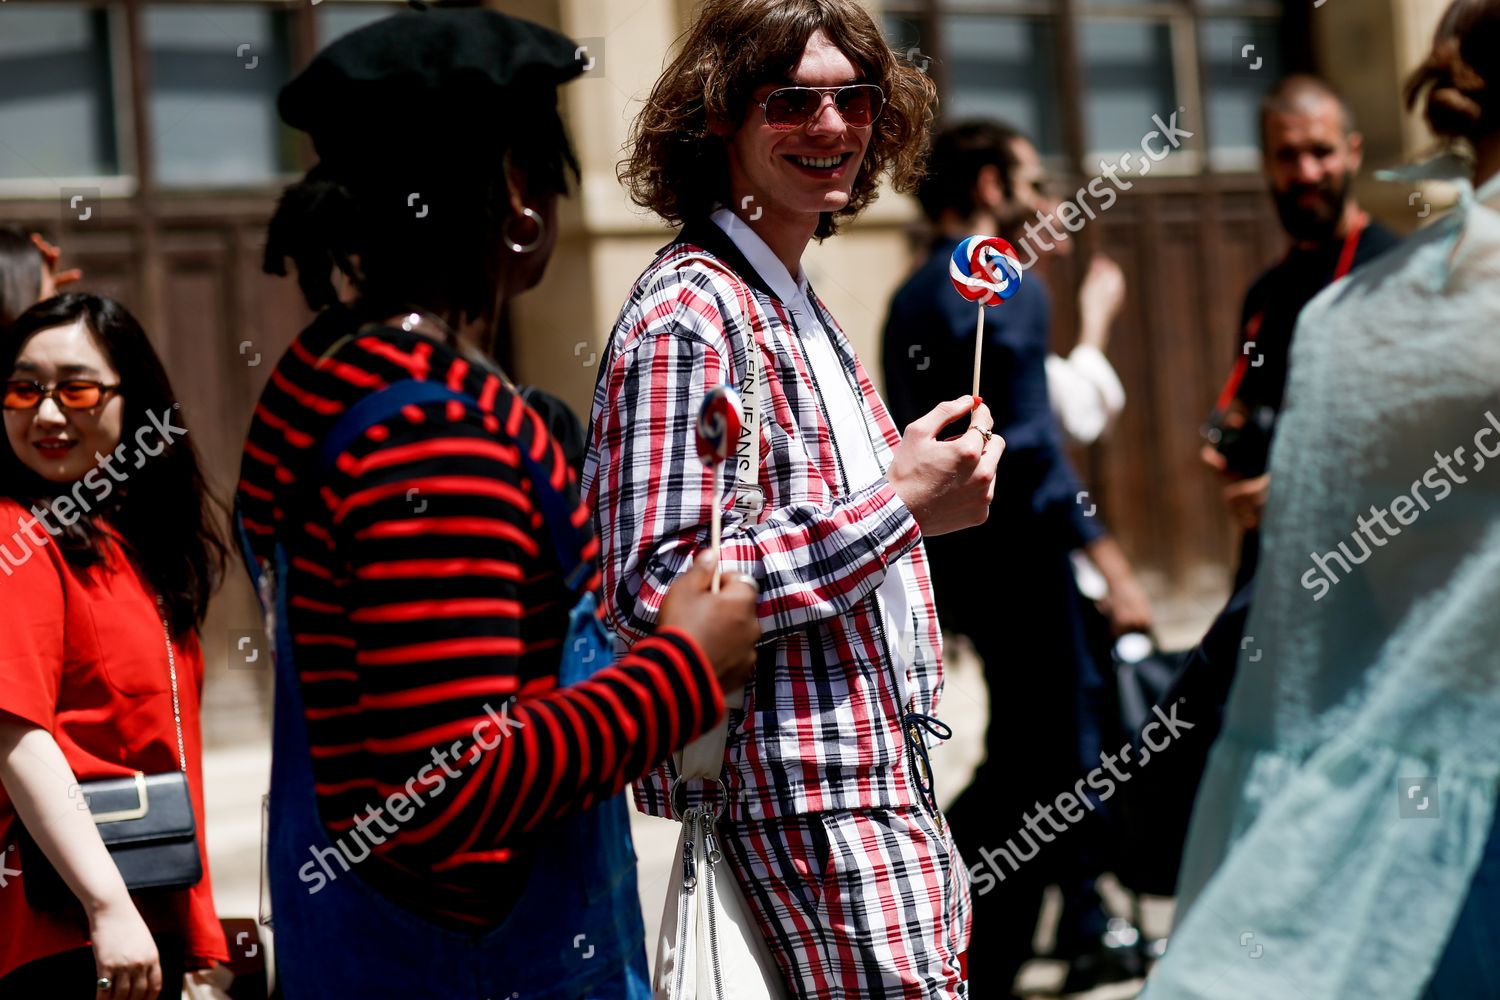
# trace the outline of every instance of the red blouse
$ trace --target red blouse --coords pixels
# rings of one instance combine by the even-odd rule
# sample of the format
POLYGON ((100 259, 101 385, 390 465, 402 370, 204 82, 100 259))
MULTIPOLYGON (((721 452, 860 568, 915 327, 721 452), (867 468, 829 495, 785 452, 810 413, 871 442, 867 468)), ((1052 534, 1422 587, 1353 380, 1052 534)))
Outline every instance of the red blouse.
MULTIPOLYGON (((153 592, 142 575, 112 540, 104 563, 76 572, 40 526, 32 529, 46 543, 36 546, 18 526, 30 514, 11 500, 0 499, 0 684, 0 711, 51 731, 79 781, 169 771, 179 768, 166 643, 153 592)), ((228 960, 228 949, 213 903, 205 843, 200 710, 204 665, 196 634, 174 642, 188 780, 196 816, 204 876, 195 888, 136 901, 153 932, 185 935, 189 968, 228 960)), ((0 977, 32 960, 89 945, 86 924, 30 907, 15 869, 25 867, 11 847, 17 818, 11 799, 0 784, 0 847, 8 885, 0 890, 0 928, 26 928, 24 933, 0 934, 0 977)))

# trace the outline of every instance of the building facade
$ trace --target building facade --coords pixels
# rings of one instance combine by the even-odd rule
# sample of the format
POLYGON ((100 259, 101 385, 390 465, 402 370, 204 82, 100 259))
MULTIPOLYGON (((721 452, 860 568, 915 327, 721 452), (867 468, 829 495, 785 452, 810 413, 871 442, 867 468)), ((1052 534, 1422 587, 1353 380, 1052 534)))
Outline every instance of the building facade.
MULTIPOLYGON (((891 0, 876 9, 897 52, 935 77, 944 121, 984 114, 1004 118, 1034 135, 1061 192, 1077 192, 1170 119, 1188 135, 1145 168, 1123 169, 1117 198, 1076 234, 1078 254, 1043 265, 1057 305, 1056 350, 1067 350, 1076 330, 1072 294, 1088 252, 1106 251, 1124 267, 1131 291, 1110 351, 1131 398, 1121 424, 1107 442, 1077 457, 1091 496, 1157 595, 1222 591, 1234 547, 1215 481, 1198 463, 1199 427, 1238 348, 1237 318, 1244 288, 1286 249, 1258 172, 1256 102, 1277 75, 1298 68, 1322 72, 1348 93, 1369 147, 1361 195, 1390 226, 1407 231, 1442 208, 1442 194, 1375 185, 1368 173, 1420 153, 1426 132, 1399 108, 1400 81, 1425 52, 1444 0, 891 0)), ((311 149, 275 117, 275 93, 323 43, 402 5, 362 0, 173 2, 169 0, 9 0, 0 10, 0 220, 38 229, 63 246, 66 265, 84 268, 86 288, 114 296, 136 312, 163 351, 216 488, 229 494, 252 405, 273 362, 308 318, 293 282, 262 275, 263 230, 281 187, 312 163, 311 149)), ((519 379, 547 387, 585 414, 604 341, 630 284, 670 233, 628 203, 614 176, 629 122, 692 13, 692 0, 504 0, 495 7, 559 28, 585 47, 593 66, 562 95, 583 171, 580 188, 564 208, 557 254, 543 284, 511 307, 507 361, 519 379)), ((924 238, 912 200, 887 192, 859 222, 806 257, 808 275, 879 379, 879 333, 887 300, 914 263, 924 238)), ((268 655, 256 656, 254 604, 236 572, 214 610, 204 639, 210 665, 211 738, 233 739, 240 714, 262 726, 268 655)))

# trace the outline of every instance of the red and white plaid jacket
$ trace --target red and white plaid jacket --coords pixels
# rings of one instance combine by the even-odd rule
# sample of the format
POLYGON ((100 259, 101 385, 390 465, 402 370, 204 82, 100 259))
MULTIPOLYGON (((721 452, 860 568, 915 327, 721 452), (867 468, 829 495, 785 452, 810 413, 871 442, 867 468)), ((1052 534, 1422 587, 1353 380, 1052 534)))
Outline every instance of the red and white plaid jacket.
MULTIPOLYGON (((723 572, 750 574, 758 581, 763 642, 756 671, 742 705, 729 705, 725 780, 731 822, 832 810, 904 806, 920 802, 913 758, 904 744, 902 717, 911 711, 935 716, 942 683, 941 639, 920 531, 913 516, 885 479, 852 492, 793 318, 727 236, 705 220, 664 250, 637 281, 614 328, 594 396, 583 488, 598 521, 607 612, 624 646, 651 634, 667 589, 708 541, 714 481, 695 453, 695 422, 705 392, 719 383, 738 384, 752 342, 762 353, 760 486, 766 503, 757 520, 735 509, 736 468, 728 462, 724 481, 723 572), (896 559, 912 560, 906 594, 912 617, 906 647, 908 703, 902 705, 876 592, 896 559)), ((888 468, 900 435, 841 330, 815 295, 809 294, 852 383, 858 386, 881 468, 888 468)), ((675 769, 668 761, 636 785, 637 804, 648 814, 674 816, 669 790, 675 769)), ((679 804, 700 801, 702 788, 689 790, 679 804)))

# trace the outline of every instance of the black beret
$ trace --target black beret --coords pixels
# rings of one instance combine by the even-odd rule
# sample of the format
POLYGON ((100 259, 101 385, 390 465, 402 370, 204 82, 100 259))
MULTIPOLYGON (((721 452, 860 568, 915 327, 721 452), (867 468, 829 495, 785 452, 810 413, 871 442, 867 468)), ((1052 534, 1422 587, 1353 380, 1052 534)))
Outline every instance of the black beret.
POLYGON ((279 92, 278 110, 286 124, 308 133, 323 158, 348 146, 400 140, 400 131, 408 128, 422 132, 461 121, 503 125, 506 109, 521 101, 549 100, 556 87, 583 73, 587 56, 572 40, 545 27, 486 8, 430 9, 399 12, 345 35, 320 51, 310 64, 279 92))

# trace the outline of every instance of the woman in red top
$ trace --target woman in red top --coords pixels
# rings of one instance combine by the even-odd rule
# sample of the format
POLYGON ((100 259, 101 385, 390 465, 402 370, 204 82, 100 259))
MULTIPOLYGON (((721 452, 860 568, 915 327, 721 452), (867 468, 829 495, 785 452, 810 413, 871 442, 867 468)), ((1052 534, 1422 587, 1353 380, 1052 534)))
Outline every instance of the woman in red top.
POLYGON ((5 434, 0 449, 0 754, 0 928, 0 996, 130 1000, 179 995, 182 971, 229 957, 214 909, 204 845, 199 705, 204 664, 196 632, 223 566, 224 548, 214 530, 198 461, 182 427, 166 373, 138 323, 118 304, 92 295, 65 294, 31 307, 0 338, 5 434), (76 782, 176 771, 186 771, 205 875, 192 889, 129 893, 80 797, 76 782), (44 862, 15 850, 20 823, 82 905, 56 912, 33 907, 23 890, 28 869, 44 862), (173 668, 182 729, 174 721, 173 668))

